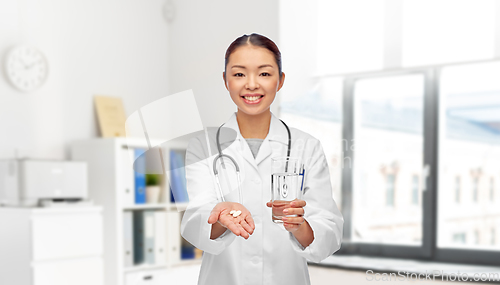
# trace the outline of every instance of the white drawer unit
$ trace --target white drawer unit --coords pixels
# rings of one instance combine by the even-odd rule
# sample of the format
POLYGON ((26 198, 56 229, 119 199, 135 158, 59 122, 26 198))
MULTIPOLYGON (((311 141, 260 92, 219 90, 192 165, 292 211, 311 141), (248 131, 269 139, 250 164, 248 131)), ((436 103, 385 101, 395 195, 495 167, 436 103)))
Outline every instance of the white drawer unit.
POLYGON ((101 207, 41 208, 0 208, 0 226, 4 229, 0 235, 0 284, 33 285, 103 285, 103 232, 102 211, 101 207))
POLYGON ((66 260, 37 264, 33 266, 33 275, 34 285, 91 285, 103 285, 103 263, 102 258, 89 258, 66 260))
POLYGON ((162 285, 167 284, 166 272, 165 268, 161 270, 148 270, 137 272, 133 272, 126 274, 125 279, 125 285, 162 285))
POLYGON ((99 213, 76 213, 63 216, 59 215, 51 215, 37 216, 32 218, 33 252, 33 261, 77 257, 82 257, 99 255, 102 251, 102 219, 99 213))

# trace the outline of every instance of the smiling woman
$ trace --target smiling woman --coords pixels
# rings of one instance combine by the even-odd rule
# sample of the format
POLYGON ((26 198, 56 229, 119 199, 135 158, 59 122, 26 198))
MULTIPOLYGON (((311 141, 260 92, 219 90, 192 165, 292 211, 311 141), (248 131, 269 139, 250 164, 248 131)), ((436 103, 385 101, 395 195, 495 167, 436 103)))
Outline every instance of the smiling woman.
POLYGON ((240 284, 310 284, 306 259, 318 262, 339 250, 342 237, 343 218, 332 197, 332 191, 327 163, 320 141, 308 134, 286 124, 271 113, 270 108, 278 91, 282 88, 285 76, 281 69, 281 55, 277 47, 270 39, 258 34, 240 36, 230 45, 226 53, 223 76, 224 84, 237 108, 237 112, 222 126, 236 131, 236 138, 230 141, 208 134, 191 139, 186 152, 186 178, 190 201, 182 221, 181 232, 183 237, 204 252, 198 284, 215 284, 219 285, 240 284), (295 191, 298 198, 291 201, 283 211, 282 223, 276 225, 272 219, 271 208, 276 209, 277 201, 271 189, 271 175, 284 171, 273 171, 271 160, 278 157, 295 158, 306 170, 307 176, 302 176, 302 188, 292 186, 299 184, 284 184, 280 191, 295 191), (219 155, 208 155, 211 146, 217 146, 219 155), (204 161, 199 157, 208 157, 204 161))
POLYGON ((223 76, 226 88, 229 92, 232 99, 238 108, 237 117, 244 138, 259 138, 264 139, 268 132, 268 127, 271 115, 269 109, 270 105, 274 101, 276 94, 281 88, 284 82, 285 76, 281 69, 281 54, 278 48, 272 41, 265 37, 257 34, 252 34, 249 36, 243 36, 234 41, 229 47, 226 53, 225 60, 225 69, 223 76), (250 124, 263 126, 263 128, 256 129, 248 126, 250 124), (258 124, 257 122, 267 122, 267 124, 258 124))

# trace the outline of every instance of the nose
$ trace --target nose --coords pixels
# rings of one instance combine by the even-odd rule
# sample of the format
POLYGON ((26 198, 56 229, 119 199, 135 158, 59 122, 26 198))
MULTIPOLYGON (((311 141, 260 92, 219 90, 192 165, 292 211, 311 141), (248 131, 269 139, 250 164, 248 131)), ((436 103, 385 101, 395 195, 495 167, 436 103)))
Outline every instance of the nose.
POLYGON ((258 81, 256 77, 254 76, 250 76, 246 77, 248 78, 246 86, 247 89, 252 90, 258 89, 259 87, 258 81))

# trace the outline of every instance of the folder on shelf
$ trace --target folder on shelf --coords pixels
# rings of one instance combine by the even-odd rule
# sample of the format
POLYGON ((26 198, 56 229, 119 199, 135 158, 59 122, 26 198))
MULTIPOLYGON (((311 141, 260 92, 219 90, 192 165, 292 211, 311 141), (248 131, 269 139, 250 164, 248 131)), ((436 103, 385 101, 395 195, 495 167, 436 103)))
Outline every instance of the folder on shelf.
POLYGON ((123 226, 124 232, 124 266, 126 267, 130 267, 134 265, 134 261, 133 240, 133 235, 134 231, 133 226, 133 219, 132 212, 128 211, 124 211, 124 217, 123 226))
POLYGON ((155 210, 148 210, 144 212, 144 255, 145 263, 151 264, 155 264, 155 210))
POLYGON ((135 177, 133 165, 133 158, 135 157, 134 153, 134 149, 130 149, 126 147, 121 148, 122 158, 122 174, 121 179, 122 185, 120 190, 122 191, 123 203, 124 206, 131 206, 135 204, 135 177))
POLYGON ((134 163, 135 185, 135 204, 142 204, 146 203, 146 183, 145 179, 146 165, 145 156, 141 155, 145 152, 145 149, 137 148, 134 151, 134 163))
POLYGON ((134 228, 133 237, 133 246, 134 264, 139 264, 144 263, 145 259, 144 258, 144 247, 145 249, 144 242, 144 211, 133 211, 133 230, 134 228))
POLYGON ((170 159, 171 175, 170 179, 171 189, 173 196, 173 202, 181 203, 190 201, 187 192, 185 172, 184 155, 181 150, 170 150, 170 159))
POLYGON ((167 230, 167 223, 166 219, 167 219, 165 211, 155 211, 155 221, 154 219, 155 227, 155 264, 160 265, 165 265, 167 262, 166 248, 167 244, 166 245, 167 237, 166 238, 167 230))
POLYGON ((181 243, 180 224, 181 214, 176 211, 171 212, 166 212, 167 222, 168 229, 166 243, 167 241, 167 258, 170 265, 178 263, 180 261, 181 251, 180 253, 181 243))

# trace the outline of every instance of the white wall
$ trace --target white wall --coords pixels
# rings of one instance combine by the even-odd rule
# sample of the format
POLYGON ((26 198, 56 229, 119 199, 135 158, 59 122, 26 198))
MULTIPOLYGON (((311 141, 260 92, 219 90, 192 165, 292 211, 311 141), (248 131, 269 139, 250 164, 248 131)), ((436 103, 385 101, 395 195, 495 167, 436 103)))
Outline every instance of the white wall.
POLYGON ((315 89, 320 79, 316 76, 318 72, 317 68, 318 20, 318 0, 303 1, 299 0, 280 0, 280 38, 283 66, 283 70, 286 75, 285 84, 280 95, 281 101, 292 101, 296 98, 305 95, 315 89))
MULTIPOLYGON (((268 36, 279 45, 279 0, 271 1, 260 0, 251 2, 231 1, 171 0, 174 11, 174 18, 169 24, 164 17, 164 7, 169 0, 157 0, 143 1, 138 0, 76 1, 50 0, 1 0, 0 5, 0 54, 2 62, 10 48, 18 44, 32 44, 44 52, 49 62, 49 78, 39 90, 28 93, 19 92, 9 84, 3 70, 0 79, 0 158, 12 158, 16 148, 20 157, 63 159, 68 157, 66 150, 71 141, 99 136, 93 103, 93 95, 105 95, 122 97, 127 115, 155 100, 174 93, 189 89, 193 89, 204 125, 215 126, 225 121, 236 109, 223 84, 224 54, 229 44, 238 36, 255 32, 268 36)), ((272 110, 277 113, 277 101, 272 110)))
POLYGON ((17 44, 32 44, 44 52, 49 62, 49 78, 41 88, 31 93, 22 93, 10 86, 3 71, 0 80, 0 158, 12 157, 15 149, 19 149, 19 155, 35 158, 45 158, 60 159, 67 157, 65 149, 70 141, 98 136, 98 131, 93 104, 93 94, 105 95, 122 97, 127 115, 144 105, 169 94, 168 57, 168 24, 163 17, 162 11, 165 0, 112 0, 100 1, 96 0, 78 1, 50 0, 1 0, 0 5, 0 53, 2 64, 8 49, 17 44))
MULTIPOLYGON (((254 32, 265 35, 271 39, 280 47, 279 30, 279 0, 262 0, 250 1, 218 0, 211 1, 194 0, 172 0, 175 12, 174 18, 169 27, 169 47, 170 53, 169 64, 170 84, 169 89, 170 93, 174 93, 189 89, 193 89, 204 126, 217 126, 225 122, 236 108, 224 86, 222 75, 224 68, 224 57, 227 48, 233 40, 244 34, 250 34, 254 32)), ((278 104, 277 99, 272 106, 272 111, 276 112, 278 104)))

